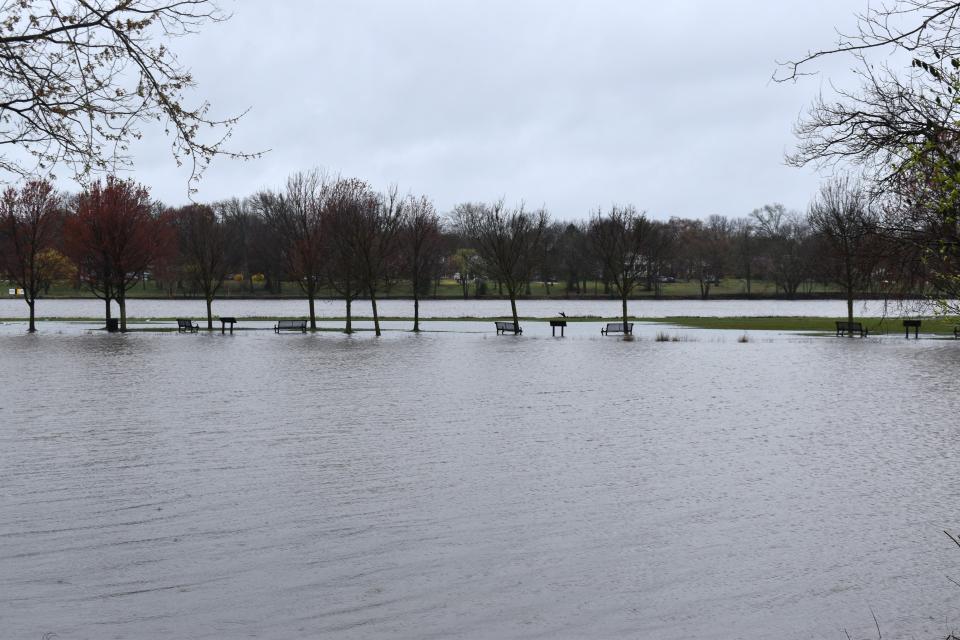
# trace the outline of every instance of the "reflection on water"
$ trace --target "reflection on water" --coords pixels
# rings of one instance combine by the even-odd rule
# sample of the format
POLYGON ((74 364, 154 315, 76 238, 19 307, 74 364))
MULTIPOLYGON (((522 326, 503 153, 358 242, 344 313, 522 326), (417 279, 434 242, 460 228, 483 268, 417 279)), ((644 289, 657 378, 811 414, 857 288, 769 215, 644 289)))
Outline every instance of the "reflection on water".
POLYGON ((956 592, 943 575, 960 576, 960 555, 941 531, 956 528, 957 371, 960 349, 954 341, 808 339, 781 335, 738 344, 737 333, 690 331, 690 342, 656 343, 645 326, 636 342, 600 338, 592 329, 561 340, 538 328, 521 338, 496 336, 483 324, 484 334, 286 335, 82 334, 0 335, 0 621, 5 637, 115 638, 496 637, 804 638, 871 635, 875 610, 887 637, 938 637, 955 627, 956 592))

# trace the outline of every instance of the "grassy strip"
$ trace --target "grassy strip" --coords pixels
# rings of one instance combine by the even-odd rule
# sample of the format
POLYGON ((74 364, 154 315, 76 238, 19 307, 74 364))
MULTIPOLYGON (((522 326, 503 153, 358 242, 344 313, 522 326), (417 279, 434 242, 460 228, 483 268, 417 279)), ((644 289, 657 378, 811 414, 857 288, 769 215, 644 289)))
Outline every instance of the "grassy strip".
MULTIPOLYGON (((774 331, 836 332, 835 322, 847 318, 833 317, 729 317, 724 318, 706 317, 666 317, 647 320, 695 328, 708 329, 774 331)), ((902 333, 904 329, 900 318, 858 318, 854 320, 861 322, 872 333, 879 334, 902 333)), ((920 329, 923 333, 946 334, 953 335, 953 328, 960 323, 960 318, 943 317, 923 319, 920 329)))

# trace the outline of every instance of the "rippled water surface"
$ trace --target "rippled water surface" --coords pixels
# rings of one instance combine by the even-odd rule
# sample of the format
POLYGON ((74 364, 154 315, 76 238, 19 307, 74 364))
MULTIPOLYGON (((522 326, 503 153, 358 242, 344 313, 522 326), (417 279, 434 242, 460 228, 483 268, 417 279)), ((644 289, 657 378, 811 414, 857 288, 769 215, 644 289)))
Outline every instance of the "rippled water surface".
POLYGON ((431 333, 277 335, 253 330, 232 336, 149 333, 110 335, 65 325, 32 336, 0 331, 0 637, 77 639, 258 638, 837 638, 871 636, 875 611, 886 637, 938 638, 960 627, 959 592, 945 577, 960 578, 960 552, 941 530, 960 531, 957 467, 960 343, 951 340, 839 339, 756 333, 738 344, 739 333, 671 329, 683 342, 654 342, 656 326, 639 327, 637 342, 602 338, 588 325, 559 340, 537 327, 522 336, 495 337, 485 323, 436 323, 431 333))

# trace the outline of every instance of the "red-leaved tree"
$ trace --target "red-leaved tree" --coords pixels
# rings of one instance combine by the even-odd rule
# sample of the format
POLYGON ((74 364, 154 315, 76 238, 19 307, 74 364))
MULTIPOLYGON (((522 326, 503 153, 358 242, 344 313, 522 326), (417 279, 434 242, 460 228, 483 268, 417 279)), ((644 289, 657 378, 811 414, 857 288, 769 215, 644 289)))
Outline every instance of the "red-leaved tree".
POLYGON ((120 330, 126 332, 126 292, 140 281, 148 268, 175 244, 169 240, 173 231, 154 211, 147 188, 131 180, 123 180, 109 175, 104 182, 96 181, 77 198, 75 210, 67 218, 65 228, 66 250, 77 266, 79 279, 97 296, 105 301, 107 321, 111 319, 111 300, 116 300, 120 313, 120 330))
POLYGON ((20 190, 10 186, 4 191, 0 200, 0 273, 5 275, 22 290, 24 298, 29 308, 29 332, 35 332, 35 303, 38 295, 54 281, 67 275, 67 264, 56 248, 62 221, 62 211, 61 202, 50 183, 41 180, 27 182, 20 190))

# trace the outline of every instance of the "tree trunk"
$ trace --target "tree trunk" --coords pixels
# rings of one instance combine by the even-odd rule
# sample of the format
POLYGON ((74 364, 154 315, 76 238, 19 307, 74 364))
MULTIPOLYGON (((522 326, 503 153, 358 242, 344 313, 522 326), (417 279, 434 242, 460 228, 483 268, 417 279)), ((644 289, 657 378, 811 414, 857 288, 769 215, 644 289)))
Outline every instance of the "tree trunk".
POLYGON ((346 322, 345 333, 350 334, 353 332, 352 328, 351 307, 352 301, 349 296, 346 299, 346 322))
POLYGON ((117 299, 120 311, 120 332, 126 332, 127 328, 126 321, 125 296, 126 295, 122 294, 117 299))
POLYGON ((36 332, 35 315, 35 299, 26 299, 29 309, 29 323, 28 332, 32 333, 36 332))
POLYGON ((374 323, 375 333, 376 336, 381 336, 381 332, 380 328, 376 296, 375 291, 371 289, 369 292, 370 294, 374 323))
POLYGON ((212 331, 213 327, 212 322, 212 298, 208 297, 206 299, 206 305, 207 325, 208 331, 212 331))
MULTIPOLYGON (((852 327, 853 319, 853 291, 852 286, 847 286, 847 319, 850 324, 849 327, 852 327)), ((848 337, 853 337, 853 331, 852 330, 848 331, 848 337)))
POLYGON ((512 316, 515 328, 519 326, 518 323, 518 317, 516 305, 516 297, 515 293, 512 289, 509 291, 511 306, 512 316))
POLYGON ((109 322, 112 318, 111 299, 108 293, 105 298, 105 317, 106 323, 109 327, 109 322))
MULTIPOLYGON (((312 286, 311 290, 307 292, 308 296, 309 315, 310 321, 310 327, 312 331, 316 331, 317 327, 316 325, 315 304, 315 293, 312 286)), ((348 310, 349 308, 349 300, 348 302, 348 310)))
POLYGON ((628 306, 627 295, 623 294, 621 299, 622 305, 622 310, 623 334, 625 340, 632 338, 632 333, 628 333, 628 306))
POLYGON ((419 297, 417 292, 417 288, 415 285, 414 290, 414 321, 413 332, 420 332, 419 325, 419 297))

